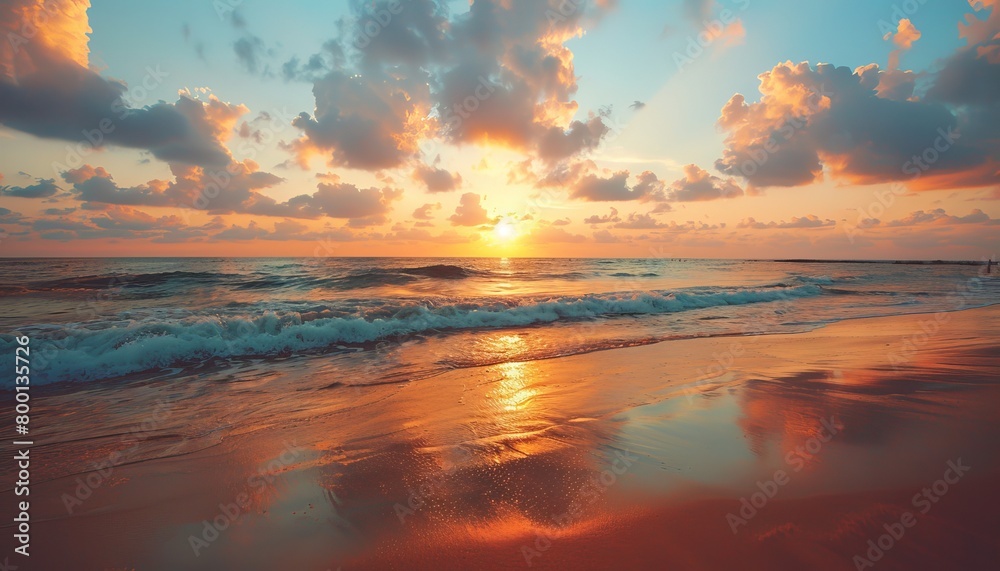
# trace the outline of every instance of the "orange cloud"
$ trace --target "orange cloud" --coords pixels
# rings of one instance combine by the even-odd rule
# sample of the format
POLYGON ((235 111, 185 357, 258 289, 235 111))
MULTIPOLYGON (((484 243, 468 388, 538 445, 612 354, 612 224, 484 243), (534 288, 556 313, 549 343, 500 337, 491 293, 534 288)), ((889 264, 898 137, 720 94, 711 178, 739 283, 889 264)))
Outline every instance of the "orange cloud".
POLYGON ((0 27, 4 40, 0 46, 0 69, 10 79, 16 81, 48 66, 53 60, 68 60, 85 69, 89 64, 89 41, 88 34, 92 32, 86 15, 91 3, 87 0, 10 0, 0 4, 0 27))
MULTIPOLYGON (((0 50, 0 120, 5 126, 40 137, 67 140, 89 149, 98 149, 110 144, 147 150, 162 161, 202 165, 223 166, 231 161, 231 154, 222 142, 228 139, 236 118, 247 111, 244 106, 225 104, 214 98, 204 103, 183 92, 176 103, 133 101, 135 94, 121 81, 103 77, 89 66, 87 2, 67 0, 14 0, 0 3, 0 32, 4 37, 0 50)), ((142 81, 142 93, 148 96, 151 89, 168 81, 170 72, 151 65, 142 81)), ((82 164, 80 157, 69 154, 65 160, 71 166, 82 164)))
POLYGON ((727 131, 726 147, 715 167, 722 172, 748 180, 748 193, 769 186, 802 186, 821 179, 825 167, 833 178, 853 184, 872 184, 904 180, 912 188, 957 188, 943 185, 996 186, 995 136, 990 128, 992 99, 977 77, 997 73, 987 62, 977 60, 966 51, 956 54, 935 77, 927 96, 919 99, 912 98, 912 76, 899 71, 883 72, 874 64, 853 70, 832 65, 785 62, 760 75, 760 101, 749 104, 741 94, 735 94, 723 108, 718 124, 727 131))
POLYGON ((977 14, 967 14, 964 22, 959 24, 959 35, 971 46, 985 43, 1000 39, 1000 0, 967 0, 975 12, 990 11, 986 19, 979 18, 977 14))
MULTIPOLYGON (((366 39, 363 47, 342 46, 347 65, 314 79, 315 113, 301 113, 293 122, 303 135, 288 147, 303 167, 316 155, 326 156, 332 165, 371 170, 408 166, 428 152, 420 143, 433 139, 452 144, 472 143, 504 147, 532 153, 551 164, 591 150, 610 132, 605 114, 593 113, 585 120, 573 120, 580 108, 574 97, 578 87, 572 52, 564 43, 583 34, 584 22, 604 14, 615 2, 581 3, 512 2, 507 0, 473 2, 468 12, 452 19, 434 2, 413 3, 393 18, 393 34, 380 34, 366 39), (404 35, 412 40, 404 44, 393 40, 392 35, 404 35)), ((367 18, 360 3, 356 5, 354 17, 361 23, 367 18)))
POLYGON ((921 37, 921 33, 916 28, 909 19, 902 18, 898 24, 896 34, 886 34, 885 39, 891 39, 898 48, 890 53, 888 66, 889 70, 896 70, 899 66, 899 59, 902 52, 910 49, 914 43, 921 37))

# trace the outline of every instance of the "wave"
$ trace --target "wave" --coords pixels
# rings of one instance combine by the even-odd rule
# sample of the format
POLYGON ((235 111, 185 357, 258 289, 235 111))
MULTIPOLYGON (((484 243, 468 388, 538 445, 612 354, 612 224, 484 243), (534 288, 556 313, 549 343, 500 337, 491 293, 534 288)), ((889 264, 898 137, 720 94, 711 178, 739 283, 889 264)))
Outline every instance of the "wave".
POLYGON ((825 285, 830 285, 835 283, 833 278, 825 275, 810 275, 792 274, 793 280, 798 283, 825 285))
POLYGON ((657 277, 660 275, 652 272, 648 272, 640 274, 636 274, 625 272, 615 272, 617 273, 608 274, 612 277, 657 277))
POLYGON ((0 286, 0 296, 11 295, 20 295, 25 293, 86 291, 107 290, 130 288, 148 288, 180 282, 188 282, 193 285, 216 281, 227 277, 227 275, 208 272, 196 272, 174 271, 145 274, 108 274, 77 276, 68 278, 32 282, 25 287, 0 286))
POLYGON ((400 268, 374 269, 350 274, 346 276, 332 280, 329 285, 336 289, 346 290, 353 289, 359 289, 389 285, 405 285, 423 279, 459 280, 475 276, 487 275, 489 273, 453 265, 440 264, 427 266, 400 268))
POLYGON ((134 293, 152 289, 170 289, 159 286, 184 287, 223 285, 238 290, 309 289, 327 287, 343 290, 350 289, 360 289, 385 285, 404 285, 423 278, 453 280, 488 274, 489 273, 453 265, 439 264, 416 267, 373 269, 336 277, 302 274, 275 274, 257 273, 246 276, 224 273, 179 271, 133 274, 119 273, 86 275, 50 280, 30 282, 27 286, 13 285, 0 285, 0 297, 47 292, 90 292, 104 290, 117 290, 134 293))
POLYGON ((457 266, 444 264, 410 268, 404 268, 397 271, 402 274, 422 276, 431 278, 450 279, 460 279, 484 274, 486 272, 482 272, 457 266))
POLYGON ((510 275, 512 277, 524 281, 568 280, 569 281, 588 279, 594 275, 590 273, 580 272, 574 272, 569 272, 548 273, 532 272, 522 272, 510 275))
POLYGON ((825 287, 825 291, 835 294, 844 295, 879 297, 895 297, 899 296, 914 297, 932 297, 933 294, 926 292, 902 291, 874 290, 846 289, 840 288, 825 287))
MULTIPOLYGON (((47 326, 32 337, 32 343, 53 346, 52 358, 38 369, 32 382, 88 381, 201 363, 209 360, 281 357, 422 334, 444 333, 456 330, 521 327, 564 321, 662 314, 722 306, 779 301, 822 295, 823 290, 814 284, 780 289, 706 289, 671 292, 656 291, 539 299, 523 298, 431 305, 410 304, 380 309, 381 317, 372 319, 359 316, 328 317, 318 314, 264 312, 259 315, 196 315, 184 318, 47 326)), ((5 357, 13 354, 13 336, 0 336, 0 349, 5 357)))
MULTIPOLYGON (((329 272, 319 271, 293 272, 288 270, 302 266, 287 264, 273 268, 279 273, 259 272, 244 274, 197 271, 176 271, 145 273, 116 273, 94 274, 28 282, 24 284, 0 284, 0 297, 53 293, 74 296, 85 296, 104 291, 113 291, 126 299, 143 299, 169 296, 180 290, 207 287, 223 287, 237 291, 266 291, 289 290, 307 291, 325 289, 344 291, 391 286, 405 286, 427 280, 443 280, 454 281, 477 277, 484 278, 500 276, 521 281, 582 280, 601 275, 584 272, 556 272, 520 271, 507 274, 449 264, 438 264, 408 267, 368 268, 346 272, 341 268, 334 268, 329 272)), ((613 277, 659 277, 656 273, 649 272, 643 273, 618 272, 609 275, 613 277)))

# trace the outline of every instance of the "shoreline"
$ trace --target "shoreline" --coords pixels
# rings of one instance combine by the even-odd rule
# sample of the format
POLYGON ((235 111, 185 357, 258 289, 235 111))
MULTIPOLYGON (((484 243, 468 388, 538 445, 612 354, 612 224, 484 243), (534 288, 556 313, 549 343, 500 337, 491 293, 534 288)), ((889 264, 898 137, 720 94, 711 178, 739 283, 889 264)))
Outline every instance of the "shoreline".
MULTIPOLYGON (((811 329, 794 332, 768 332, 749 334, 735 332, 704 335, 674 336, 653 340, 638 340, 630 345, 584 349, 575 353, 536 357, 517 362, 548 361, 610 351, 615 351, 685 341, 736 338, 750 338, 776 336, 792 336, 805 335, 844 323, 859 321, 915 317, 940 314, 947 314, 986 309, 1000 305, 1000 301, 986 305, 940 310, 929 310, 885 316, 862 316, 841 318, 836 321, 813 325, 811 329)), ((138 382, 148 382, 171 375, 164 370, 132 372, 122 376, 89 381, 60 381, 35 385, 32 390, 37 392, 55 395, 73 393, 82 388, 103 385, 106 389, 138 382)), ((546 327, 550 323, 538 323, 526 326, 505 328, 473 328, 460 330, 461 333, 488 333, 501 334, 512 331, 518 332, 546 327)), ((341 351, 321 350, 292 355, 298 359, 315 359, 335 355, 351 354, 355 345, 346 344, 352 351, 341 351)), ((489 363, 461 366, 457 369, 474 369, 497 366, 509 361, 498 361, 489 363)), ((448 372, 448 370, 434 371, 429 376, 410 379, 405 382, 420 382, 448 372)), ((358 347, 372 347, 384 341, 380 340, 356 345, 358 347)), ((224 372, 230 365, 221 365, 208 371, 224 372)), ((372 387, 381 384, 398 384, 398 380, 367 384, 372 387)), ((13 388, 0 387, 0 393, 14 393, 13 388)), ((185 374, 182 368, 172 367, 180 376, 185 374)), ((262 357, 248 357, 244 361, 254 361, 262 357)), ((281 361, 288 357, 277 356, 281 361)))
MULTIPOLYGON (((927 314, 845 320, 803 333, 689 339, 548 359, 451 370, 427 379, 366 387, 316 388, 340 381, 333 359, 252 368, 237 380, 225 370, 185 379, 96 386, 86 382, 69 393, 34 393, 37 418, 59 419, 59 426, 41 427, 33 470, 33 548, 47 565, 145 569, 292 568, 310 569, 461 568, 506 569, 527 566, 522 546, 537 551, 530 568, 639 568, 653 564, 679 569, 850 568, 851 556, 906 510, 912 492, 938 480, 948 461, 960 458, 974 468, 877 564, 879 569, 929 569, 946 557, 972 569, 998 552, 978 537, 1000 529, 979 507, 997 498, 990 485, 1000 473, 1000 421, 995 414, 1000 398, 1000 306, 951 311, 903 363, 887 357, 920 331, 927 314), (726 517, 783 469, 790 480, 734 535, 726 517), (116 449, 128 455, 68 514, 63 500, 116 449), (244 492, 237 516, 196 554, 190 542, 244 492), (844 427, 810 456, 787 455, 823 436, 831 418, 844 427), (119 437, 152 418, 155 422, 128 448, 119 437), (161 420, 152 413, 164 398, 171 404, 161 420)), ((520 342, 499 330, 496 343, 520 342)))

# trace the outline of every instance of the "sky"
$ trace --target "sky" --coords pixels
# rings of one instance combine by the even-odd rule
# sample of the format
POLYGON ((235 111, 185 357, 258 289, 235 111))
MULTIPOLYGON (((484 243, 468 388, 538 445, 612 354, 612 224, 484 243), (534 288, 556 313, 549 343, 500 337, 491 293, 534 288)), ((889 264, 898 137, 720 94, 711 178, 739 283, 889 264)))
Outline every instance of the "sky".
POLYGON ((467 256, 899 259, 985 259, 1000 253, 1000 0, 855 0, 799 2, 764 0, 377 0, 265 2, 261 0, 152 0, 146 1, 0 0, 0 256, 467 256))

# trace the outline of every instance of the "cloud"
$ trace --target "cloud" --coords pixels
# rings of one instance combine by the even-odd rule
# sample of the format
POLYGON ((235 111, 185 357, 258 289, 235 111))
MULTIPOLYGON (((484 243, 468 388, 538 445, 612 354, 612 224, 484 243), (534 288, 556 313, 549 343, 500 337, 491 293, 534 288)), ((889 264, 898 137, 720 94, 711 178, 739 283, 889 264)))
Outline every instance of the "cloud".
POLYGON ((0 224, 17 224, 22 223, 23 217, 20 213, 11 211, 11 210, 6 208, 0 207, 0 224))
POLYGON ((652 200, 663 200, 663 184, 651 171, 646 171, 637 176, 637 184, 633 187, 628 186, 629 170, 620 170, 605 178, 592 173, 584 175, 576 182, 571 191, 571 198, 589 201, 624 201, 637 200, 641 202, 652 200))
MULTIPOLYGON (((391 237, 376 233, 358 233, 345 228, 326 227, 320 230, 314 230, 302 222, 286 219, 274 222, 272 231, 255 221, 250 221, 248 225, 228 224, 219 215, 207 223, 199 225, 186 225, 182 217, 176 215, 155 217, 132 207, 115 205, 104 205, 98 214, 69 218, 64 215, 58 218, 40 218, 31 222, 31 226, 41 239, 61 241, 118 238, 126 238, 132 240, 149 240, 156 243, 181 243, 185 242, 266 240, 271 241, 344 241, 389 239, 391 237)), ((451 238, 446 236, 432 238, 443 242, 451 238)))
POLYGON ((885 227, 900 227, 930 225, 943 226, 970 224, 983 224, 994 225, 1000 223, 1000 220, 994 219, 980 209, 975 209, 967 216, 956 216, 950 215, 943 209, 939 208, 928 211, 918 210, 901 219, 890 221, 883 224, 877 220, 869 221, 872 225, 881 225, 885 227))
POLYGON ((973 259, 982 255, 984 244, 992 244, 1000 240, 1000 220, 993 218, 979 209, 975 209, 965 216, 950 215, 942 208, 930 210, 917 210, 899 219, 884 221, 876 219, 867 219, 858 223, 857 227, 866 231, 856 235, 855 246, 869 246, 869 251, 883 257, 889 252, 894 256, 912 256, 912 252, 927 252, 933 250, 948 252, 949 257, 973 259))
POLYGON ((673 207, 669 203, 665 202, 657 203, 653 210, 650 211, 651 214, 658 214, 665 213, 673 211, 673 207))
POLYGON ((678 234, 698 233, 699 232, 714 233, 719 230, 727 228, 725 223, 709 224, 703 222, 689 221, 678 223, 673 220, 659 226, 657 230, 651 233, 653 236, 668 237, 678 234))
POLYGON ((269 232, 265 229, 258 226, 256 222, 251 221, 247 227, 241 227, 233 225, 213 236, 213 240, 232 241, 240 241, 260 239, 268 236, 269 232))
MULTIPOLYGON (((307 225, 295 220, 286 219, 274 222, 272 230, 268 230, 255 221, 251 221, 246 227, 234 224, 210 235, 210 241, 245 241, 256 240, 279 241, 303 241, 340 242, 353 241, 370 237, 382 238, 380 235, 371 235, 357 234, 344 228, 325 228, 319 231, 313 230, 307 225)), ((216 228, 224 226, 220 219, 216 219, 215 224, 216 228)))
POLYGON ((416 227, 407 229, 402 227, 392 229, 393 231, 385 236, 386 240, 416 241, 443 244, 458 244, 475 242, 479 240, 479 235, 475 233, 467 235, 457 233, 453 229, 434 236, 429 231, 416 227))
POLYGON ((352 226, 360 227, 384 223, 393 203, 402 196, 402 191, 388 187, 378 188, 362 188, 336 180, 318 183, 315 193, 298 195, 284 202, 279 202, 259 192, 283 181, 280 177, 261 171, 255 162, 247 160, 241 163, 232 163, 228 169, 219 171, 191 166, 172 165, 172 171, 176 178, 172 181, 154 180, 132 187, 119 187, 105 169, 88 165, 64 172, 62 177, 73 186, 72 191, 77 199, 84 202, 132 206, 162 207, 167 206, 196 209, 215 214, 245 214, 308 219, 323 217, 351 219, 352 226))
MULTIPOLYGON (((303 63, 299 57, 294 56, 281 65, 281 75, 285 81, 305 81, 311 83, 317 81, 331 71, 332 67, 328 57, 323 53, 318 53, 312 55, 303 63)), ((338 46, 335 50, 339 56, 343 56, 341 51, 338 46)), ((329 47, 331 44, 329 42, 323 47, 329 47)), ((338 61, 343 57, 335 57, 338 61)))
POLYGON ((683 0, 682 7, 686 18, 696 24, 702 24, 704 20, 711 18, 712 14, 712 10, 715 4, 715 0, 683 0))
MULTIPOLYGON (((303 113, 293 122, 303 135, 288 146, 303 167, 315 156, 323 156, 331 165, 369 170, 401 167, 420 156, 420 140, 437 139, 454 144, 466 143, 499 145, 530 153, 551 163, 594 149, 609 131, 603 113, 591 113, 586 120, 574 120, 579 107, 574 98, 577 86, 572 54, 565 42, 582 33, 584 23, 599 19, 614 3, 604 1, 575 4, 551 18, 554 9, 545 2, 511 2, 499 0, 479 0, 470 4, 467 12, 451 16, 447 3, 414 0, 401 6, 382 0, 369 3, 352 2, 352 14, 326 53, 309 59, 316 105, 314 113, 303 113), (364 31, 373 27, 381 31, 375 35, 364 31), (326 60, 337 61, 327 72, 326 60)), ((283 68, 286 77, 300 77, 300 62, 290 60, 283 68)))
POLYGON ((824 167, 834 179, 851 184, 873 184, 904 180, 913 189, 925 189, 985 186, 997 183, 996 143, 989 126, 998 124, 997 92, 984 93, 991 88, 973 84, 972 68, 987 78, 1000 77, 996 68, 976 56, 963 55, 946 63, 925 99, 897 101, 878 96, 877 88, 881 75, 873 65, 855 70, 830 65, 786 62, 761 75, 761 101, 750 104, 738 93, 724 107, 718 124, 728 132, 725 151, 715 165, 722 173, 746 178, 752 190, 772 186, 802 186, 821 179, 824 167), (938 88, 949 76, 955 85, 938 88), (970 102, 962 107, 956 103, 965 99, 970 102))
POLYGON ((684 15, 690 23, 700 28, 698 41, 705 45, 712 43, 719 47, 728 47, 740 44, 746 36, 746 32, 741 20, 734 17, 732 8, 724 7, 717 15, 713 13, 717 6, 716 0, 684 0, 682 6, 684 15))
POLYGON ((177 231, 184 226, 181 217, 174 215, 155 217, 131 207, 115 205, 106 205, 96 214, 89 214, 72 218, 65 214, 58 214, 56 218, 38 218, 31 222, 32 228, 42 239, 60 241, 88 239, 117 238, 139 239, 159 237, 169 232, 177 231))
POLYGON ((274 55, 274 50, 268 49, 261 38, 247 31, 247 23, 241 11, 236 9, 229 11, 229 19, 234 28, 243 35, 233 43, 233 51, 237 57, 237 61, 248 73, 261 75, 266 78, 273 77, 270 66, 265 63, 264 58, 274 55))
POLYGON ((909 50, 916 41, 921 37, 921 33, 916 28, 909 19, 904 18, 899 21, 896 33, 887 33, 883 39, 890 40, 898 47, 890 53, 888 65, 888 70, 895 70, 899 68, 899 59, 902 52, 909 50))
POLYGON ((237 40, 232 46, 239 62, 245 70, 252 74, 256 74, 261 70, 262 58, 265 54, 266 50, 262 39, 256 36, 251 35, 247 35, 237 40))
POLYGON ((723 28, 721 33, 715 39, 721 39, 720 45, 724 47, 730 47, 743 44, 746 37, 746 31, 741 19, 737 19, 723 28))
POLYGON ((609 214, 601 216, 602 215, 593 215, 584 219, 584 223, 587 224, 595 225, 619 222, 621 221, 618 215, 618 210, 612 207, 609 214))
POLYGON ((607 131, 601 115, 592 115, 586 123, 570 121, 579 107, 573 99, 577 87, 571 52, 563 43, 582 32, 584 19, 590 16, 596 19, 608 10, 608 2, 578 3, 556 18, 551 17, 553 10, 547 3, 482 1, 472 4, 467 14, 452 21, 453 53, 460 54, 457 62, 441 74, 442 88, 436 100, 437 109, 443 119, 446 137, 453 142, 489 142, 527 151, 538 149, 545 159, 556 160, 585 148, 592 148, 607 131), (478 89, 485 78, 488 90, 478 89))
POLYGON ((877 64, 870 64, 859 68, 854 72, 861 77, 862 84, 876 85, 875 90, 878 98, 900 101, 910 100, 913 96, 916 85, 917 74, 909 70, 888 69, 880 70, 877 64))
POLYGON ((65 208, 49 208, 42 211, 43 215, 54 216, 66 216, 76 211, 78 209, 71 207, 67 207, 65 208))
POLYGON ((53 196, 61 190, 55 183, 55 179, 37 179, 36 184, 24 187, 16 186, 0 186, 0 194, 8 196, 23 198, 48 198, 53 196))
POLYGON ((104 210, 101 215, 89 218, 90 222, 99 228, 128 236, 136 232, 154 231, 177 226, 181 224, 181 219, 177 216, 164 216, 157 218, 139 210, 120 206, 112 206, 104 210))
MULTIPOLYGON (((335 184, 319 183, 317 192, 309 199, 304 195, 298 198, 309 204, 309 208, 318 210, 327 216, 335 218, 346 218, 360 220, 365 220, 364 225, 369 225, 382 220, 391 210, 392 202, 402 197, 402 191, 386 187, 381 189, 373 188, 360 189, 352 184, 342 183, 335 184)), ((297 200, 293 199, 288 202, 297 200)))
POLYGON ((439 210, 442 208, 441 203, 427 203, 422 206, 414 210, 412 214, 412 218, 419 220, 430 220, 434 218, 432 211, 439 210))
POLYGON ((975 49, 980 57, 984 57, 995 64, 999 62, 994 59, 997 55, 997 35, 1000 30, 1000 0, 970 0, 969 4, 976 13, 990 10, 986 18, 980 18, 975 14, 966 14, 964 22, 959 24, 959 36, 966 40, 969 47, 975 49))
POLYGON ((427 114, 427 87, 411 86, 411 90, 424 91, 418 98, 399 82, 372 82, 341 71, 334 71, 315 83, 313 89, 317 104, 314 117, 302 112, 291 123, 303 131, 304 136, 293 142, 290 148, 297 154, 300 164, 305 168, 311 156, 326 154, 330 165, 368 170, 375 170, 400 166, 407 160, 417 156, 421 130, 411 122, 416 118, 427 114))
POLYGON ((61 174, 68 183, 73 185, 72 189, 78 200, 85 202, 94 202, 108 204, 132 206, 177 206, 176 198, 165 192, 168 184, 161 181, 152 181, 148 184, 125 188, 119 187, 113 180, 112 176, 104 168, 85 165, 77 169, 72 169, 61 174))
POLYGON ((556 243, 579 243, 587 240, 584 236, 577 234, 573 234, 562 228, 549 226, 541 226, 533 229, 527 236, 527 240, 535 244, 556 243))
POLYGON ((625 201, 639 198, 639 195, 634 195, 627 182, 630 173, 626 170, 616 172, 605 179, 593 174, 589 174, 582 177, 570 194, 572 198, 590 201, 625 201))
POLYGON ((899 21, 896 34, 887 35, 884 39, 892 39, 893 43, 903 50, 907 50, 911 48, 913 43, 921 37, 921 33, 916 28, 909 19, 904 18, 899 21))
POLYGON ((546 129, 540 137, 538 144, 538 154, 540 158, 551 163, 594 149, 599 145, 603 137, 610 133, 610 128, 603 123, 607 115, 593 115, 585 122, 573 121, 567 131, 557 126, 552 126, 546 129))
POLYGON ((667 227, 666 225, 656 220, 649 214, 632 213, 628 215, 627 220, 616 223, 613 227, 620 229, 654 229, 667 227))
POLYGON ((419 163, 412 174, 413 180, 420 182, 426 187, 427 191, 432 193, 453 191, 461 187, 463 181, 461 175, 457 173, 453 173, 435 166, 431 166, 419 163))
POLYGON ((783 220, 779 222, 770 221, 766 223, 757 221, 751 217, 743 220, 737 224, 737 228, 752 229, 801 229, 831 227, 836 225, 836 221, 828 219, 824 220, 812 214, 801 217, 794 217, 788 222, 783 220))
POLYGON ((493 221, 488 215, 487 211, 480 203, 481 198, 478 194, 472 193, 466 193, 461 196, 459 205, 457 206, 454 214, 449 219, 453 225, 460 226, 475 226, 492 223, 493 221))
POLYGON ((590 172, 597 171, 597 165, 592 160, 568 161, 557 164, 544 175, 540 177, 531 170, 531 163, 530 159, 515 165, 508 175, 508 182, 512 183, 523 182, 532 182, 537 188, 550 187, 569 187, 578 183, 584 175, 590 172))
POLYGON ((619 243, 624 241, 621 237, 614 235, 609 231, 605 229, 606 230, 600 230, 593 233, 593 237, 596 242, 601 243, 619 243))
POLYGON ((71 169, 60 174, 68 183, 75 184, 84 182, 95 177, 111 179, 111 175, 107 170, 102 167, 94 167, 88 164, 86 164, 76 169, 71 169))
POLYGON ((735 198, 743 195, 743 190, 733 178, 723 179, 710 174, 696 165, 690 164, 683 167, 684 177, 673 182, 669 187, 668 200, 680 202, 707 201, 724 198, 735 198))
POLYGON ((131 206, 167 206, 203 209, 211 213, 245 213, 281 216, 294 215, 305 217, 317 217, 317 212, 296 212, 297 207, 286 204, 282 205, 257 191, 276 185, 284 179, 260 170, 255 162, 247 160, 240 163, 231 163, 228 168, 219 170, 175 164, 170 167, 175 177, 173 181, 155 180, 131 187, 120 187, 105 169, 88 165, 66 171, 62 175, 65 180, 73 185, 72 191, 80 201, 131 206))
POLYGON ((174 104, 159 102, 148 104, 145 100, 154 89, 166 81, 170 74, 158 67, 149 67, 141 83, 131 88, 122 82, 102 77, 89 67, 87 2, 71 0, 14 0, 0 4, 0 32, 6 40, 0 52, 0 121, 7 126, 39 137, 65 140, 98 148, 108 145, 145 149, 161 160, 201 165, 224 165, 230 161, 230 155, 224 144, 229 118, 220 109, 237 114, 247 111, 244 106, 225 104, 216 100, 203 103, 183 94, 174 104))
POLYGON ((249 73, 256 73, 259 66, 259 53, 263 48, 263 42, 257 37, 251 38, 239 38, 233 45, 233 51, 236 52, 236 58, 249 73))

